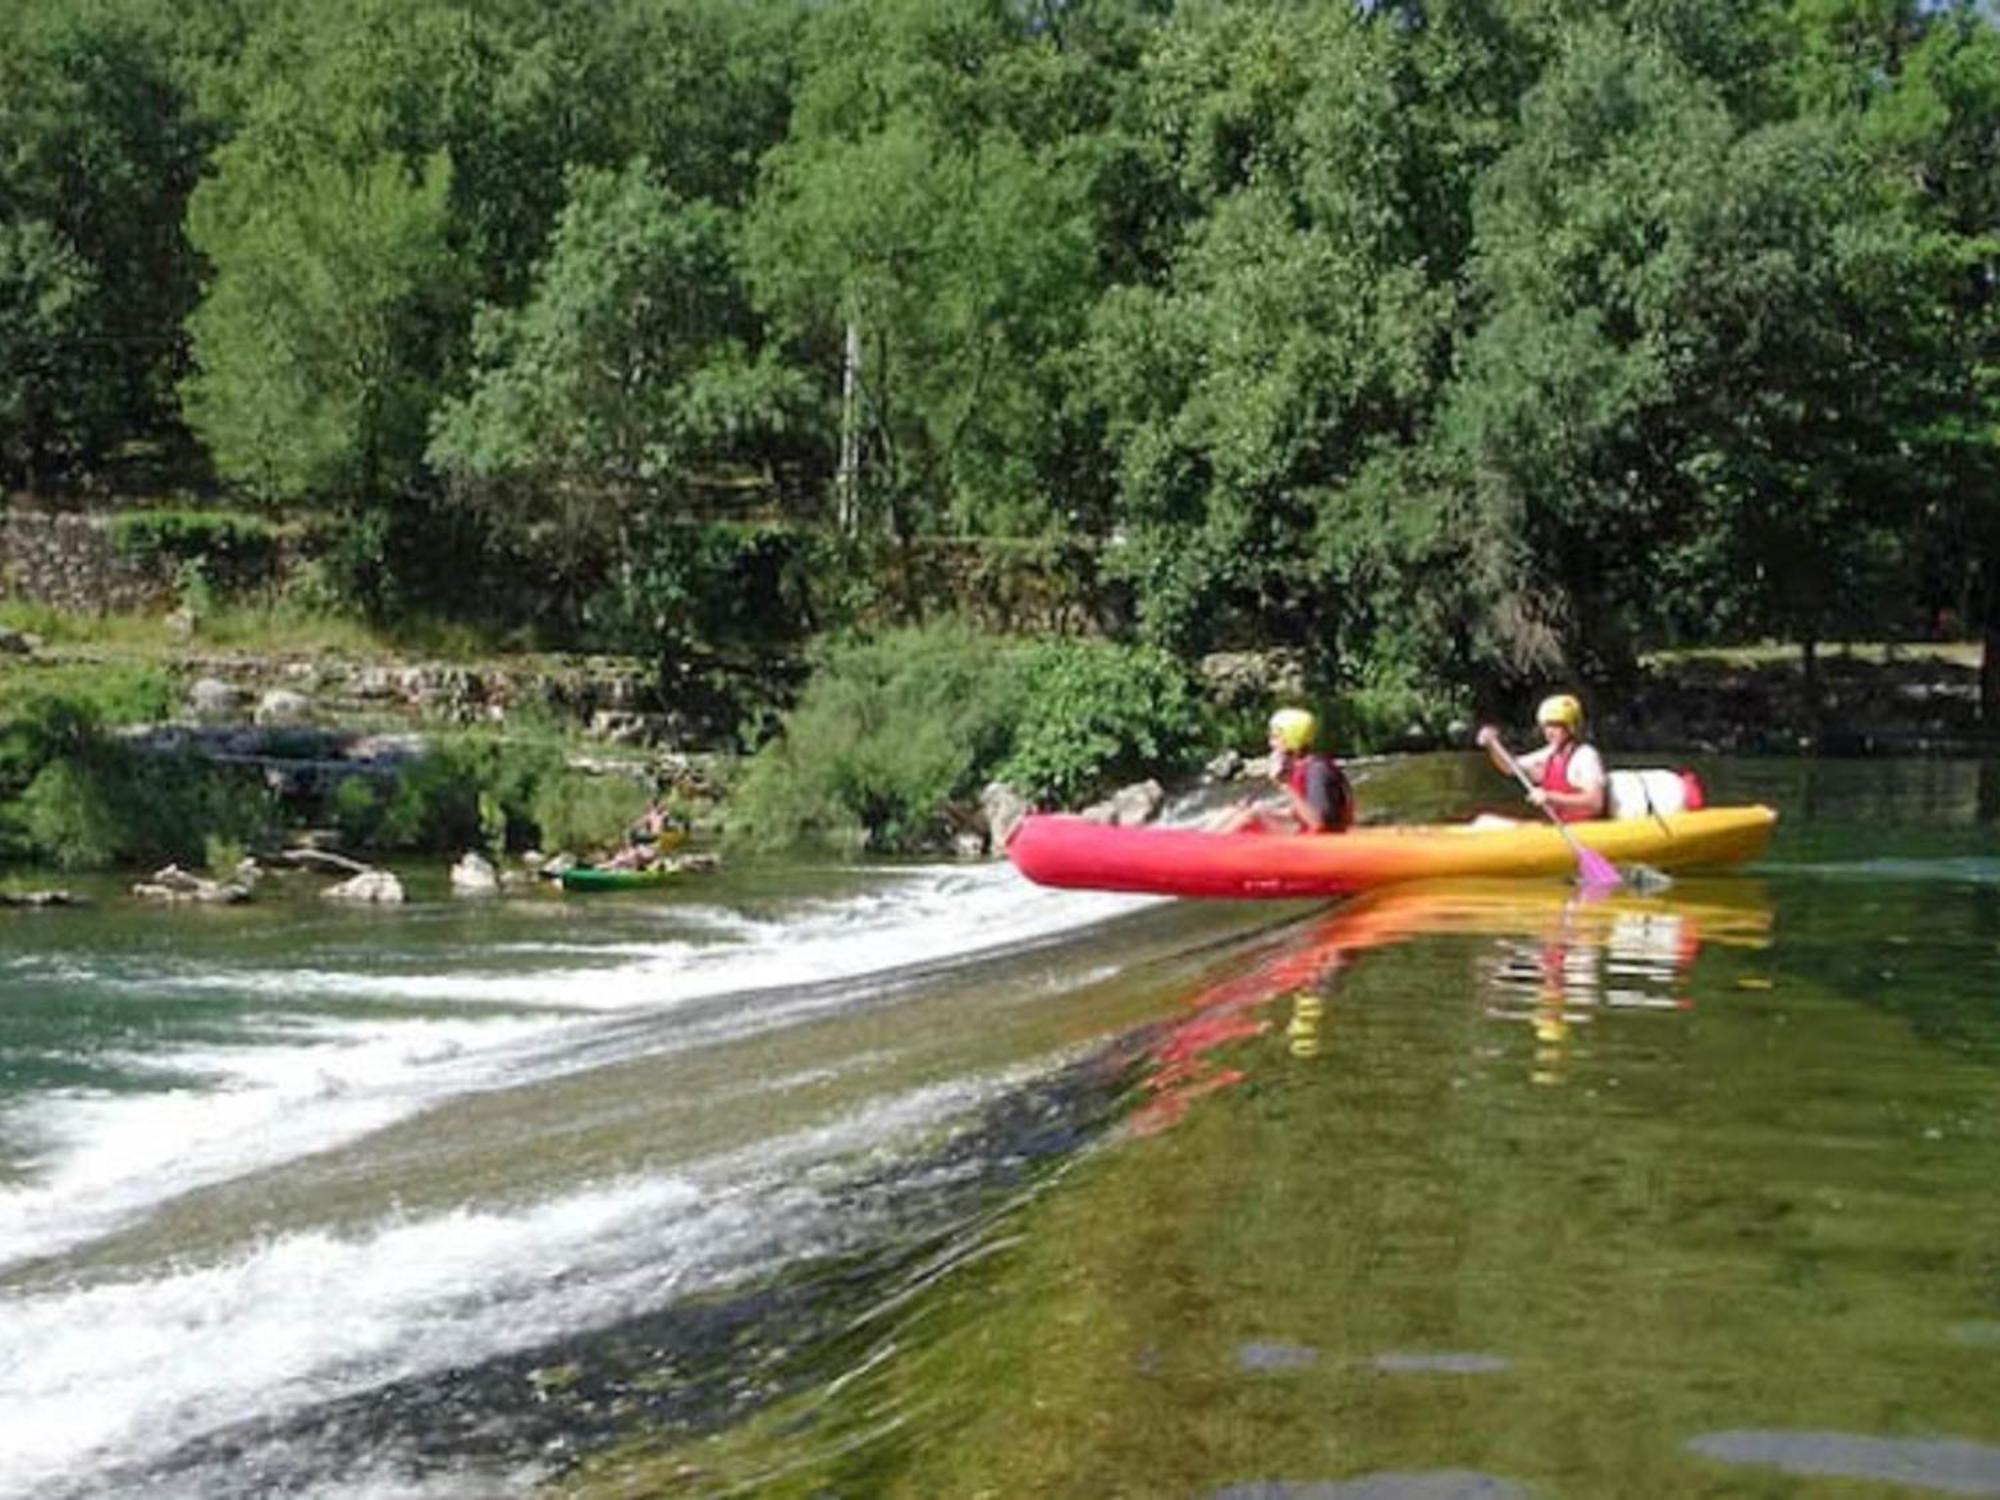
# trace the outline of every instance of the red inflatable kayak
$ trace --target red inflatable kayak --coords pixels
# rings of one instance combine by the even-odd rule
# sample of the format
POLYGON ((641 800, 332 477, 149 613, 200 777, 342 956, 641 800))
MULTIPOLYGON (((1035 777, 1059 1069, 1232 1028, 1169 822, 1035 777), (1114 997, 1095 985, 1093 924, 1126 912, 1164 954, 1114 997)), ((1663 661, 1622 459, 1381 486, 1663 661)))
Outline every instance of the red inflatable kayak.
MULTIPOLYGON (((1335 835, 1218 834, 1189 828, 1117 827, 1059 814, 1029 816, 1006 844, 1008 856, 1022 873, 1040 885, 1211 898, 1279 898, 1345 894, 1381 885, 1430 878, 1574 875, 1577 858, 1554 825, 1528 822, 1480 829, 1468 824, 1369 827, 1335 835)), ((1766 806, 1714 808, 1651 818, 1568 824, 1581 843, 1612 860, 1672 870, 1737 864, 1754 858, 1765 849, 1778 815, 1766 806)))

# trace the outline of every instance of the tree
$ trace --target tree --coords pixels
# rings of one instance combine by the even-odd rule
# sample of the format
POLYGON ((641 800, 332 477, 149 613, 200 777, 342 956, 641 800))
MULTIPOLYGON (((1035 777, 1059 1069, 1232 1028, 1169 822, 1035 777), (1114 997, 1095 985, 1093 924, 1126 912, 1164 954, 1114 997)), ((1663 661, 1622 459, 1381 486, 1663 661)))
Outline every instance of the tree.
POLYGON ((7 44, 0 58, 0 276, 0 476, 32 485, 83 478, 125 443, 176 444, 172 391, 185 355, 181 323, 194 297, 194 261, 182 231, 184 208, 210 137, 177 63, 172 16, 148 0, 98 0, 60 7, 17 2, 0 5, 7 44))
POLYGON ((648 163, 639 159, 620 173, 581 168, 572 174, 572 195, 528 300, 520 309, 486 306, 475 325, 473 378, 467 395, 441 407, 428 455, 465 497, 572 569, 602 555, 636 513, 688 491, 690 479, 765 461, 811 422, 803 378, 759 347, 758 328, 735 268, 735 222, 727 212, 709 203, 683 201, 656 181, 648 163))
POLYGON ((225 176, 196 193, 192 223, 196 242, 215 266, 214 280, 192 323, 197 371, 185 386, 189 419, 210 447, 219 470, 268 500, 331 497, 351 503, 400 494, 416 483, 437 365, 436 346, 453 324, 462 292, 447 235, 448 161, 435 156, 414 173, 399 157, 383 157, 358 168, 314 160, 248 194, 225 176))
POLYGON ((1089 56, 1066 51, 1061 34, 1032 26, 1000 0, 867 0, 823 12, 809 35, 792 135, 769 158, 748 226, 749 268, 758 299, 819 371, 830 410, 841 391, 843 349, 860 390, 853 416, 865 454, 864 497, 871 532, 901 539, 937 527, 1019 533, 1061 526, 1081 444, 1062 404, 1066 360, 1079 341, 1096 281, 1089 166, 1068 151, 1067 125, 1101 107, 1088 82, 1089 56))
POLYGON ((1481 189, 1476 266, 1487 311, 1442 416, 1439 434, 1488 565, 1509 584, 1497 595, 1514 613, 1512 667, 1620 666, 1643 635, 1674 625, 1783 631, 1809 643, 1824 633, 1831 609, 1868 594, 1891 563, 1897 480, 1906 470, 1896 433, 1896 370, 1912 314, 1900 278, 1911 262, 1908 224, 1893 196, 1879 192, 1853 130, 1839 119, 1807 118, 1741 130, 1722 94, 1652 43, 1604 26, 1582 31, 1524 106, 1522 137, 1481 189))
POLYGON ((1134 585, 1146 634, 1183 650, 1273 640, 1310 647, 1327 677, 1362 666, 1376 623, 1370 598, 1377 580, 1400 571, 1415 537, 1383 512, 1381 479, 1425 429, 1462 315, 1460 289, 1472 183, 1500 142, 1509 82, 1494 33, 1452 6, 1436 17, 1276 4, 1186 7, 1152 40, 1138 91, 1142 134, 1165 143, 1187 213, 1163 275, 1116 289, 1098 310, 1090 353, 1091 389, 1119 466, 1121 540, 1111 565, 1134 585))
POLYGON ((1891 73, 1887 57, 1863 54, 1853 65, 1873 81, 1863 126, 1888 179, 1915 197, 1914 212, 1925 231, 1920 266, 1928 302, 1913 326, 1923 338, 1905 376, 1918 391, 1902 425, 1922 485, 1913 484, 1912 520, 1930 544, 1930 565, 1944 581, 1942 606, 1967 605, 1983 643, 1979 702, 1984 722, 2000 722, 2000 294, 2000 34, 2000 27, 1982 7, 1962 3, 1931 13, 1914 43, 1907 26, 1893 34, 1901 67, 1891 73))

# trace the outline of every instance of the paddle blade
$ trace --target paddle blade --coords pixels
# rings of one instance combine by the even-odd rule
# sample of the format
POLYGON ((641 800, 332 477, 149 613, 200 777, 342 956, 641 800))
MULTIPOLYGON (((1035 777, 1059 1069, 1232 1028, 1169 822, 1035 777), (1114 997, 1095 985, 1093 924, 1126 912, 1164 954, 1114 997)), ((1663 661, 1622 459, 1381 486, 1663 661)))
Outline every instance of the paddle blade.
POLYGON ((1603 888, 1614 887, 1623 883, 1623 878, 1614 864, 1601 854, 1577 843, 1576 850, 1580 883, 1587 888, 1603 888))

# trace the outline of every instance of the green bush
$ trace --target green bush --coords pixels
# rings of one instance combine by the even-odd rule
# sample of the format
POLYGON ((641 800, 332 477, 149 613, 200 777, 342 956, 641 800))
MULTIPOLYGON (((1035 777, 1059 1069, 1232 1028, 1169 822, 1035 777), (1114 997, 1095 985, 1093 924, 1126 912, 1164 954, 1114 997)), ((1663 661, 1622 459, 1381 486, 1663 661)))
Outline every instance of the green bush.
POLYGON ((730 840, 769 848, 809 842, 892 851, 924 847, 948 830, 950 806, 971 796, 1006 753, 1020 709, 1025 648, 1013 640, 979 635, 959 623, 905 629, 826 650, 780 735, 757 754, 731 806, 730 840))
POLYGON ((1035 799, 1069 805, 1099 794, 1120 782, 1180 770, 1200 748, 1205 725, 1198 699, 1186 672, 1175 658, 1156 648, 1078 641, 1038 647, 1027 667, 1025 700, 1015 732, 1013 752, 999 768, 999 777, 1035 799))
POLYGON ((544 783, 562 773, 563 757, 559 744, 547 739, 504 739, 492 734, 469 733, 440 740, 427 754, 407 764, 396 777, 377 782, 354 778, 342 783, 333 796, 332 814, 345 839, 354 846, 396 850, 443 850, 521 846, 534 834, 536 796, 544 783))
POLYGON ((144 758, 108 740, 45 764, 8 812, 13 852, 71 868, 99 867, 127 862, 169 860, 195 864, 204 858, 211 841, 242 845, 270 836, 279 821, 275 801, 256 776, 190 756, 144 758))
POLYGON ((826 651, 780 736, 757 754, 731 806, 731 840, 768 847, 808 842, 903 851, 935 845, 957 826, 959 811, 996 775, 1042 800, 1075 803, 1125 779, 1180 770, 1202 742, 1203 715, 1186 674, 1171 657, 1157 650, 1087 641, 1034 646, 953 624, 905 630, 826 651))
POLYGON ((593 776, 567 769, 561 742, 553 736, 503 737, 488 733, 470 732, 438 740, 429 753, 405 765, 395 777, 378 780, 351 778, 336 788, 329 810, 344 839, 353 846, 395 850, 449 850, 482 847, 498 852, 539 842, 546 847, 582 847, 615 841, 643 810, 647 800, 644 788, 624 778, 593 776))
POLYGON ((109 523, 113 546, 128 559, 172 571, 186 592, 191 581, 201 590, 235 591, 270 581, 283 530, 266 518, 227 511, 158 509, 121 513, 109 523))
POLYGON ((0 735, 17 724, 48 716, 86 715, 93 724, 109 726, 154 722, 171 717, 179 699, 172 682, 162 671, 146 666, 118 664, 88 665, 75 664, 45 665, 37 663, 0 675, 0 735))
POLYGON ((596 775, 566 770, 543 781, 536 789, 532 803, 532 815, 543 849, 576 851, 616 845, 645 811, 649 800, 646 789, 628 777, 617 775, 596 775))
POLYGON ((1385 683, 1356 687, 1343 692, 1328 718, 1327 731, 1322 736, 1322 746, 1337 753, 1376 752, 1414 744, 1434 744, 1445 739, 1453 719, 1469 717, 1469 709, 1441 691, 1408 684, 1385 683))
POLYGON ((36 670, 0 681, 0 856, 50 859, 72 868, 161 852, 176 856, 199 850, 207 792, 193 784, 217 772, 211 765, 175 762, 163 769, 141 759, 107 732, 106 722, 158 718, 172 698, 164 678, 150 672, 95 669, 36 670))

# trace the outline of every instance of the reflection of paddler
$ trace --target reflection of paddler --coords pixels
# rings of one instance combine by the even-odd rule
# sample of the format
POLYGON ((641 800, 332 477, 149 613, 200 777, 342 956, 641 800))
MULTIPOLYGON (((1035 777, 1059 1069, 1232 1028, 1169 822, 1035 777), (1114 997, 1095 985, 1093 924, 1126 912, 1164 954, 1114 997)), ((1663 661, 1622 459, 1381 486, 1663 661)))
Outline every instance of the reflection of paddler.
MULTIPOLYGON (((1763 947, 1772 917, 1762 887, 1751 881, 1688 882, 1663 895, 1619 892, 1583 899, 1569 885, 1511 880, 1455 880, 1385 887, 1349 900, 1269 946, 1260 960, 1197 993, 1188 1003, 1192 1014, 1168 1029, 1150 1050, 1157 1068, 1146 1085, 1154 1097, 1133 1122, 1135 1130, 1155 1130, 1181 1117, 1190 1099, 1239 1080, 1240 1069, 1214 1070, 1206 1058, 1211 1049, 1267 1030, 1272 1023, 1252 1013, 1280 996, 1295 997, 1284 1028, 1287 1049, 1304 1058, 1324 1051, 1327 991, 1355 954, 1425 936, 1461 934, 1528 938, 1539 949, 1554 927, 1568 926, 1568 947, 1602 946, 1616 922, 1671 920, 1681 932, 1677 949, 1692 957, 1694 929, 1724 943, 1763 947)), ((1540 1019, 1546 1042, 1566 1045, 1574 1018, 1560 1006, 1540 1019)))
POLYGON ((1294 994, 1292 1014, 1286 1028, 1290 1055, 1304 1059, 1318 1056, 1321 1045, 1321 1025, 1325 1011, 1324 1001, 1317 995, 1307 990, 1294 994))

